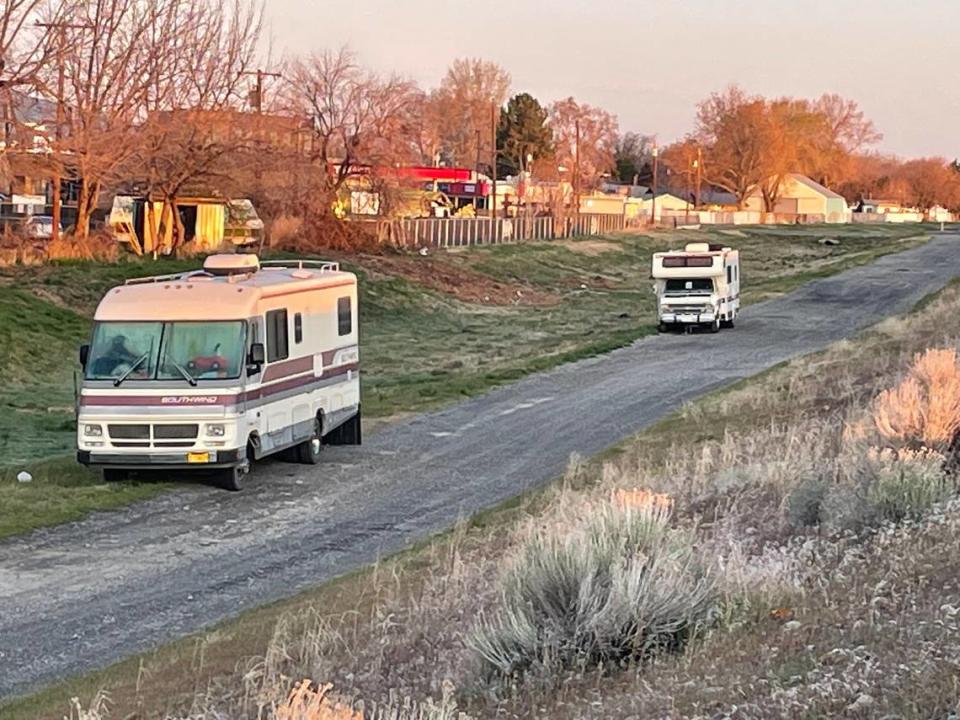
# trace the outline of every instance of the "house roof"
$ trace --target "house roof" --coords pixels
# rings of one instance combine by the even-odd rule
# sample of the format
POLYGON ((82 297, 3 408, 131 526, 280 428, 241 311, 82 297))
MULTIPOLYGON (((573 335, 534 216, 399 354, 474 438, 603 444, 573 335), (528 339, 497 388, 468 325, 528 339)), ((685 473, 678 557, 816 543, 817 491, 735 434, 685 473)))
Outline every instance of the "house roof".
POLYGON ((52 124, 56 118, 56 103, 45 98, 13 90, 10 95, 10 106, 6 101, 0 102, 0 117, 7 118, 9 114, 9 108, 12 104, 13 120, 20 123, 33 125, 52 124))
POLYGON ((806 176, 798 173, 791 173, 790 177, 795 181, 806 186, 827 198, 832 199, 845 199, 841 195, 835 192, 806 176))

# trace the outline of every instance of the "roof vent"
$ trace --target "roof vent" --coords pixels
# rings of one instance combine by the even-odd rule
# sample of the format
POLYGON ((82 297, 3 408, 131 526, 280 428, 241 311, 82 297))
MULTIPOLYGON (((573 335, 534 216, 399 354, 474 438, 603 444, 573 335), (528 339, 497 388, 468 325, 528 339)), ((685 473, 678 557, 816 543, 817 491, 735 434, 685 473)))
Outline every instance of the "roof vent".
POLYGON ((216 254, 207 257, 203 266, 204 271, 214 276, 227 276, 254 273, 260 269, 259 258, 253 254, 216 254))
POLYGON ((711 249, 709 243, 695 242, 697 243, 690 243, 686 244, 685 249, 686 252, 709 252, 711 249))

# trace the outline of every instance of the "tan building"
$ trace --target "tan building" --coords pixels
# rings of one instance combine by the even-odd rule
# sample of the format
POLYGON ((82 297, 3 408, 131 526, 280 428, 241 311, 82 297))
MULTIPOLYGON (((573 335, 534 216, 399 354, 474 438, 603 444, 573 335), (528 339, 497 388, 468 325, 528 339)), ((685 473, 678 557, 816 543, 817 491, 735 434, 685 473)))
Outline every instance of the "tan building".
MULTIPOLYGON (((808 177, 797 173, 791 173, 783 178, 780 195, 772 212, 780 214, 813 215, 823 216, 825 222, 838 223, 849 222, 850 209, 842 196, 808 177)), ((762 192, 758 189, 746 199, 744 210, 760 212, 765 211, 762 192)))

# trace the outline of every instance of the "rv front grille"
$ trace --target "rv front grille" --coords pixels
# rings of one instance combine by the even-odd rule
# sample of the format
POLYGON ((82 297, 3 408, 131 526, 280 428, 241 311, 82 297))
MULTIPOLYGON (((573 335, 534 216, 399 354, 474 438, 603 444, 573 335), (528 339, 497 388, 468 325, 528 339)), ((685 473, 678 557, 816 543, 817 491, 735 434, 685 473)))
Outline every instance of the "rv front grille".
POLYGON ((108 424, 108 431, 112 444, 117 447, 131 447, 188 448, 193 446, 199 434, 199 424, 157 424, 153 425, 143 424, 108 424))
POLYGON ((198 434, 198 424, 173 424, 171 425, 154 425, 153 430, 155 439, 195 439, 198 434))
POLYGON ((112 424, 107 426, 109 434, 112 439, 135 439, 150 440, 150 426, 145 424, 120 424, 118 425, 112 424))

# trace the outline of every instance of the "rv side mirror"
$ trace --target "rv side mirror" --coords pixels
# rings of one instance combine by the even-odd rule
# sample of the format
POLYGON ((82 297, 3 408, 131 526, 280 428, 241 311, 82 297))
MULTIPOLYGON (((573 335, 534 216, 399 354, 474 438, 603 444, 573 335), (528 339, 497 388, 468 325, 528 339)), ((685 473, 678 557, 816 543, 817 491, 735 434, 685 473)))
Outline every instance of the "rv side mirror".
POLYGON ((265 363, 265 351, 263 343, 253 343, 250 348, 248 359, 248 364, 259 367, 265 363))
POLYGON ((85 344, 80 347, 79 352, 79 360, 81 367, 85 369, 88 361, 90 345, 85 344))

